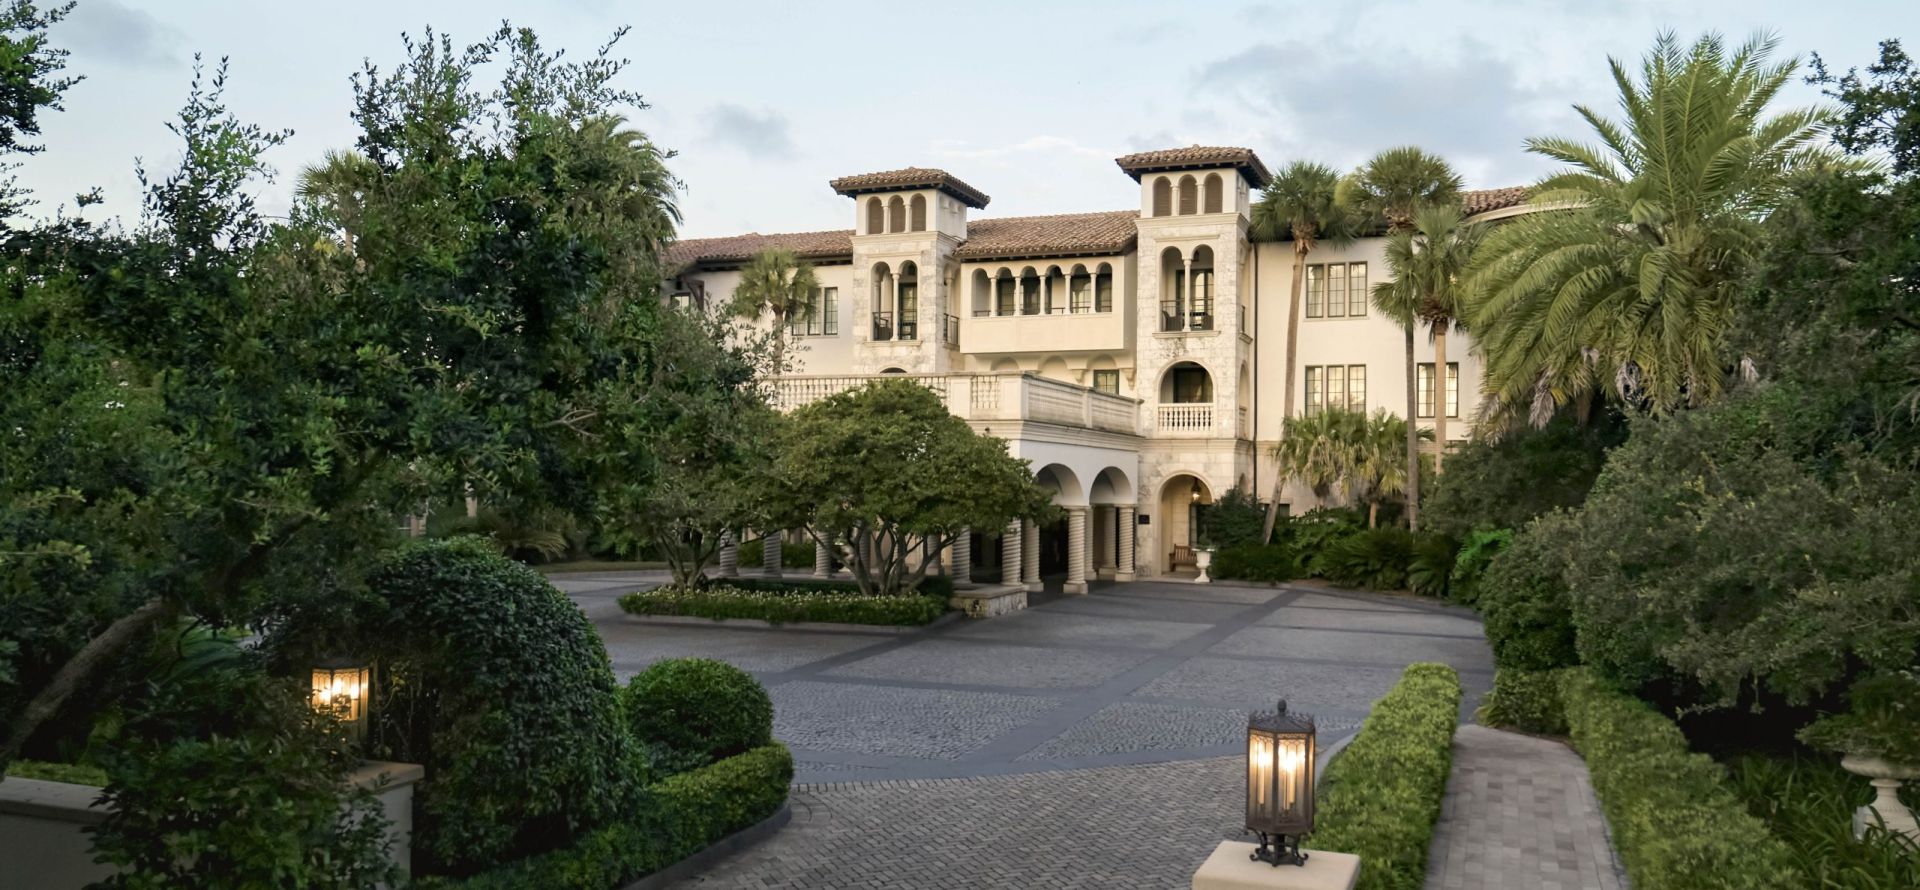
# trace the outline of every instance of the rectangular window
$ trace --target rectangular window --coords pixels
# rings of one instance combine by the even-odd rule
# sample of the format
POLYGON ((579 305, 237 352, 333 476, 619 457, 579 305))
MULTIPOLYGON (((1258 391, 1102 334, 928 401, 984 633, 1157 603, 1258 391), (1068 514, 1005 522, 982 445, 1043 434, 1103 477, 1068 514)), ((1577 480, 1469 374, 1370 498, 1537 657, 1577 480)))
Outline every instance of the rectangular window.
POLYGON ((1118 370, 1094 370, 1093 375, 1093 389, 1101 392, 1118 395, 1120 374, 1118 370))
POLYGON ((1306 318, 1320 318, 1323 314, 1324 292, 1324 266, 1318 265, 1309 265, 1306 270, 1306 318))
POLYGON ((1348 317, 1363 317, 1367 315, 1370 296, 1368 288, 1368 273, 1367 264, 1362 262, 1348 264, 1348 317))
MULTIPOLYGON (((1418 367, 1418 415, 1423 418, 1430 418, 1434 416, 1434 363, 1421 363, 1418 367)), ((1459 418, 1459 363, 1450 362, 1447 367, 1446 396, 1447 418, 1459 418)))
POLYGON ((838 332, 838 305, 837 288, 825 288, 821 293, 819 302, 823 310, 822 315, 821 333, 824 336, 836 336, 838 332))
POLYGON ((1113 308, 1113 280, 1110 274, 1095 277, 1095 311, 1101 313, 1111 312, 1113 308))
POLYGON ((1348 393, 1347 404, 1350 409, 1364 412, 1367 406, 1366 397, 1366 381, 1367 377, 1365 365, 1352 365, 1347 367, 1348 393))
POLYGON ((1316 366, 1307 366, 1305 370, 1305 410, 1308 415, 1317 414, 1323 403, 1325 394, 1323 368, 1316 366))
POLYGON ((1327 285, 1326 308, 1326 316, 1330 318, 1344 316, 1346 312, 1347 283, 1346 278, 1347 264, 1334 263, 1326 266, 1327 285))
POLYGON ((1326 396, 1324 403, 1328 409, 1346 408, 1346 367, 1341 365, 1332 365, 1325 368, 1325 381, 1326 396))

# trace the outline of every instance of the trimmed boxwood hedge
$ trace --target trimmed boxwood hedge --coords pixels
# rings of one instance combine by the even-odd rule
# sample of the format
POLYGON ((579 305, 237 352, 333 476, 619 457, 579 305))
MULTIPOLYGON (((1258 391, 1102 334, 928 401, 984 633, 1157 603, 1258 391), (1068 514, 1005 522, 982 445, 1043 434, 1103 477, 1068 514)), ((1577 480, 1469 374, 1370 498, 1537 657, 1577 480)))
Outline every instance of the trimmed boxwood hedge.
MULTIPOLYGON (((850 580, 830 579, 820 579, 807 575, 796 575, 775 579, 756 577, 751 567, 743 567, 741 571, 749 573, 741 576, 720 581, 719 585, 760 592, 803 592, 824 591, 859 592, 858 584, 850 580)), ((945 576, 929 575, 916 587, 915 592, 923 595, 950 598, 954 592, 952 578, 945 576)))
POLYGON ((1725 769, 1705 755, 1692 752, 1678 727, 1647 704, 1604 683, 1587 668, 1564 670, 1561 692, 1574 745, 1584 758, 1610 827, 1614 843, 1635 890, 1744 890, 1748 888, 1796 888, 1806 885, 1789 849, 1750 813, 1731 786, 1725 769))
POLYGON ((722 661, 704 658, 679 658, 659 661, 632 678, 622 692, 628 721, 636 739, 644 745, 697 757, 694 765, 703 765, 772 743, 773 705, 765 688, 746 671, 722 661))
POLYGON ((1456 670, 1438 662, 1410 664, 1396 686, 1374 706, 1354 740, 1335 756, 1320 783, 1315 831, 1309 839, 1311 847, 1359 855, 1363 862, 1356 890, 1417 890, 1423 886, 1429 848, 1451 766, 1452 743, 1462 691, 1456 670))
POLYGON ((778 624, 806 621, 899 626, 916 626, 930 623, 949 610, 947 597, 919 593, 890 596, 865 595, 853 590, 831 588, 756 590, 732 586, 696 589, 660 588, 627 594, 620 599, 621 608, 632 614, 699 617, 713 619, 758 619, 778 624))
POLYGON ((1561 693, 1562 671, 1535 671, 1501 668, 1496 673, 1493 688, 1479 714, 1482 723, 1529 733, 1560 736, 1568 732, 1564 704, 1561 693))
POLYGON ((415 887, 435 890, 610 890, 671 865, 734 833, 767 819, 785 802, 794 771, 791 753, 777 742, 668 779, 648 787, 647 802, 640 815, 585 834, 568 847, 509 864, 464 880, 430 879, 416 881, 415 887))

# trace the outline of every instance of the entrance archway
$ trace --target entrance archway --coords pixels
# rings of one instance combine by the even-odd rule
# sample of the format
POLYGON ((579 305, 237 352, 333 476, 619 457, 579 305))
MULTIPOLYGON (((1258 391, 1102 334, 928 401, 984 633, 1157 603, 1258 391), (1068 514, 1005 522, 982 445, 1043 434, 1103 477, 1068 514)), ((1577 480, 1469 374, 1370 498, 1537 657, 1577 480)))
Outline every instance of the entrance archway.
POLYGON ((1211 486, 1198 476, 1184 473, 1171 477, 1163 484, 1157 503, 1159 520, 1162 525, 1157 553, 1153 556, 1157 568, 1164 574, 1196 570, 1193 554, 1197 543, 1195 536, 1200 508, 1213 503, 1214 497, 1211 486))

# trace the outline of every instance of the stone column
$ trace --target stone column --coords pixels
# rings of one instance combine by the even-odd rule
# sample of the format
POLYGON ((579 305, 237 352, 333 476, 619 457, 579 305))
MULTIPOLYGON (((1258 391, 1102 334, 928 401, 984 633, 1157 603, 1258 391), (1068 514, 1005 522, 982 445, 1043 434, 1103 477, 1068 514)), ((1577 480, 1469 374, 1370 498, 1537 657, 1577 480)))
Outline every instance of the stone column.
POLYGON ((1193 274, 1191 257, 1186 257, 1184 261, 1184 273, 1182 284, 1181 331, 1187 331, 1191 330, 1191 319, 1194 309, 1192 296, 1193 292, 1193 274))
POLYGON ((1133 581, 1137 576, 1135 561, 1136 537, 1137 531, 1136 508, 1132 506, 1120 506, 1118 510, 1118 563, 1116 573, 1116 581, 1133 581))
POLYGON ((814 578, 825 579, 832 575, 832 550, 826 543, 816 540, 814 569, 813 574, 814 578))
POLYGON ((1068 577, 1063 589, 1067 594, 1084 594, 1088 591, 1087 578, 1088 554, 1088 507, 1076 506, 1067 508, 1068 522, 1068 577))
POLYGON ((782 577, 782 555, 783 533, 776 531, 763 533, 762 540, 763 548, 763 560, 762 573, 765 578, 776 579, 782 577))
POLYGON ((1022 580, 1028 592, 1039 592, 1045 589, 1040 576, 1040 537, 1038 525, 1027 519, 1024 523, 1023 537, 1024 549, 1022 580))
POLYGON ((1021 538, 1022 521, 1016 520, 1009 524, 1002 537, 1002 583, 1016 585, 1021 584, 1021 566, 1023 550, 1021 538))
POLYGON ((1089 537, 1090 573, 1093 578, 1103 578, 1106 571, 1113 568, 1112 554, 1113 522, 1114 508, 1108 505, 1094 505, 1089 515, 1089 537))
POLYGON ((951 575, 956 587, 971 587, 971 567, 972 557, 971 552, 970 529, 963 529, 951 545, 951 575))
POLYGON ((722 540, 718 557, 719 565, 717 576, 723 578, 732 578, 738 576, 737 564, 738 560, 735 534, 730 530, 722 531, 722 540))

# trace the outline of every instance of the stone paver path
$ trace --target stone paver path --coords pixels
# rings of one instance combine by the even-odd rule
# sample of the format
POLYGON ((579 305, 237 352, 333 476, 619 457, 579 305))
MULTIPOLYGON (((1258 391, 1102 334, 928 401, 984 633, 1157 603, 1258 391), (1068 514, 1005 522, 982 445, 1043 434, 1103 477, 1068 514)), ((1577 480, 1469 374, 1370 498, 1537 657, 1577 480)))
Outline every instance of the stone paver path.
POLYGON ((1453 765, 1430 855, 1425 887, 1429 890, 1624 890, 1628 885, 1610 844, 1606 822, 1592 790, 1584 761, 1562 743, 1468 724, 1457 729, 1453 765))

